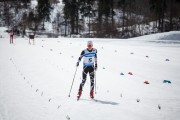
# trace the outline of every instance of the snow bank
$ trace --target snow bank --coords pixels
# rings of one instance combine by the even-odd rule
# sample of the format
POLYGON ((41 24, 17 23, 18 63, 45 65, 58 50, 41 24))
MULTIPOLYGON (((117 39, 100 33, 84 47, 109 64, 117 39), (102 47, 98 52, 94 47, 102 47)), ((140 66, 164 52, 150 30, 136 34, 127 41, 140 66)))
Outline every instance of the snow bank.
POLYGON ((133 39, 138 39, 143 40, 141 39, 146 40, 180 40, 180 31, 172 31, 170 32, 158 33, 150 35, 140 36, 142 37, 130 38, 133 39))

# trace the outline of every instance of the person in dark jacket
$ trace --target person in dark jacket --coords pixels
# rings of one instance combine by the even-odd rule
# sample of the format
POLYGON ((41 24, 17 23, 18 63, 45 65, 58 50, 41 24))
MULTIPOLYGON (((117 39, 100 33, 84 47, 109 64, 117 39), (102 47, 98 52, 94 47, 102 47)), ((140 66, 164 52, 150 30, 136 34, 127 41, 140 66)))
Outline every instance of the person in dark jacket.
POLYGON ((93 98, 94 98, 94 70, 97 70, 97 49, 93 48, 93 43, 92 41, 88 41, 87 43, 87 47, 86 49, 82 51, 77 63, 77 66, 79 66, 79 63, 83 57, 83 65, 82 78, 82 82, 80 84, 78 93, 77 98, 79 99, 81 96, 85 82, 86 82, 87 74, 89 73, 91 85, 90 88, 90 97, 93 98))

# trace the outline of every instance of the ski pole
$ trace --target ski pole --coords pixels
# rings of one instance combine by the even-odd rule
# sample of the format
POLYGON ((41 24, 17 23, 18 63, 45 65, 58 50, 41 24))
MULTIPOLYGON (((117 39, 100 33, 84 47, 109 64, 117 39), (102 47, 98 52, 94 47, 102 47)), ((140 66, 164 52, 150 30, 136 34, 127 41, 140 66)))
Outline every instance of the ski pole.
POLYGON ((70 96, 73 85, 76 73, 78 67, 77 66, 75 72, 74 76, 70 90, 69 94, 69 98, 70 96))
POLYGON ((95 95, 96 93, 96 71, 94 72, 95 80, 95 95))

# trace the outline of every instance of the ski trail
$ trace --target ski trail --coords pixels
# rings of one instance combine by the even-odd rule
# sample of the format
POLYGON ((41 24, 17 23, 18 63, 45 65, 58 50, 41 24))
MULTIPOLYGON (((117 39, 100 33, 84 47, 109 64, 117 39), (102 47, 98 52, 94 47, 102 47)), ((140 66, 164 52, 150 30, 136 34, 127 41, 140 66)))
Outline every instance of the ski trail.
MULTIPOLYGON (((3 81, 2 83, 3 79, 0 79, 0 120, 4 120, 4 110, 3 101, 3 97, 1 96, 4 96, 3 91, 3 81)), ((1 69, 0 69, 1 74, 2 73, 1 69)), ((0 68, 1 68, 3 67, 1 65, 0 68)), ((3 60, 0 61, 1 63, 2 61, 3 60)))
MULTIPOLYGON (((9 120, 9 116, 8 111, 6 105, 6 103, 4 101, 5 97, 4 90, 3 84, 4 86, 3 79, 0 79, 0 120, 9 120)), ((3 74, 3 72, 4 71, 0 70, 0 73, 3 74)), ((1 66, 0 68, 2 68, 1 66)))
POLYGON ((6 106, 5 103, 0 103, 0 120, 10 120, 9 117, 8 111, 6 106))
POLYGON ((0 81, 0 119, 1 120, 5 119, 3 118, 4 108, 2 102, 1 104, 2 100, 2 97, 1 96, 3 96, 2 83, 2 78, 0 81))

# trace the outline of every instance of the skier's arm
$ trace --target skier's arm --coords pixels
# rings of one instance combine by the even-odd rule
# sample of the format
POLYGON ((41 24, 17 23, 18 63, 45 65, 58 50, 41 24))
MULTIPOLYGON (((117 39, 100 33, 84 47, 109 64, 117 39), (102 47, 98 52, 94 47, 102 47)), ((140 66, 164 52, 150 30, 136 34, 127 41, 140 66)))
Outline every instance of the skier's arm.
POLYGON ((97 51, 96 49, 95 60, 95 70, 97 70, 97 51))
POLYGON ((84 54, 84 51, 82 51, 80 56, 78 60, 78 62, 80 62, 84 54))
POLYGON ((95 64, 97 64, 97 51, 96 49, 95 60, 95 64))
POLYGON ((79 58, 76 66, 79 66, 79 62, 80 62, 84 54, 84 51, 82 51, 80 57, 79 58))

